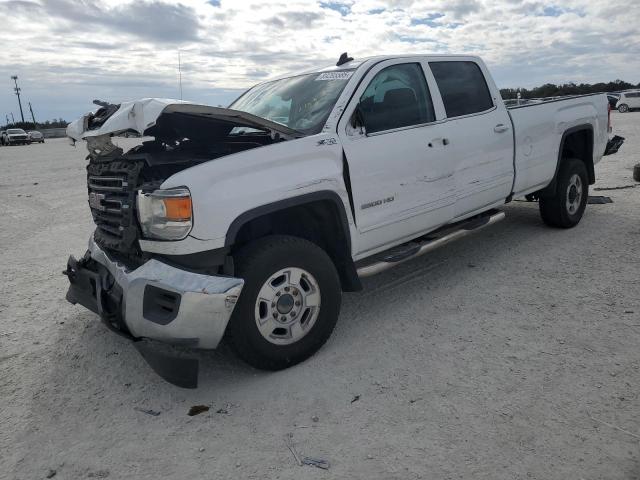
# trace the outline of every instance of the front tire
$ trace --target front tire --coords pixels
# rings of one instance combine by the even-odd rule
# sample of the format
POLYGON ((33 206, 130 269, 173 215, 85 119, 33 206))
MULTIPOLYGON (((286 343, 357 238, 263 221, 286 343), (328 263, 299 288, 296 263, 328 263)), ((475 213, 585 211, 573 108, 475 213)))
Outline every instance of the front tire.
POLYGON ((618 106, 618 111, 621 113, 625 113, 629 111, 629 108, 627 104, 620 104, 622 105, 618 106))
POLYGON ((588 178, 585 163, 577 159, 564 159, 557 176, 556 194, 551 197, 541 197, 539 203, 540 213, 544 223, 552 227, 565 228, 571 228, 578 224, 582 217, 585 210, 588 198, 588 178))
POLYGON ((314 354, 326 341, 333 331, 340 311, 341 293, 339 276, 331 259, 321 248, 309 241, 296 237, 275 235, 256 240, 234 254, 235 276, 245 279, 245 284, 234 311, 228 328, 231 345, 240 358, 256 368, 267 370, 279 370, 300 363, 314 354))

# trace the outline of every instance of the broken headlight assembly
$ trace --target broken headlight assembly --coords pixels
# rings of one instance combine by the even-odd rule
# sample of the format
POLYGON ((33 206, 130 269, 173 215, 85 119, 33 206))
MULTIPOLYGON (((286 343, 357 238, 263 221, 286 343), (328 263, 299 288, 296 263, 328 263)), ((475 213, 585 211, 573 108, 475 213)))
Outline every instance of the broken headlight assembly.
POLYGON ((163 190, 156 190, 150 193, 138 192, 137 201, 138 217, 143 234, 146 238, 168 240, 180 240, 186 237, 192 228, 192 204, 190 192, 186 187, 180 187, 163 190))

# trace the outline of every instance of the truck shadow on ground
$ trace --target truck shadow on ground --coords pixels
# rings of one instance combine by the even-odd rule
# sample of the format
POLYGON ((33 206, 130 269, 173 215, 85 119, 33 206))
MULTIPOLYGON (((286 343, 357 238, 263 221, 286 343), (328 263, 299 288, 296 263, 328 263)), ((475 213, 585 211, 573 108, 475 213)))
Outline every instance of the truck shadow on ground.
MULTIPOLYGON (((315 362, 326 363, 338 350, 347 348, 365 331, 377 331, 379 336, 374 337, 370 350, 376 351, 375 341, 391 333, 393 326, 388 317, 391 304, 394 316, 401 317, 414 314, 411 309, 403 307, 413 297, 430 291, 435 293, 458 281, 470 268, 481 273, 492 265, 508 262, 513 256, 513 248, 533 256, 558 243, 558 239, 572 236, 572 231, 589 228, 589 224, 602 215, 610 215, 606 205, 591 206, 581 224, 573 230, 550 229, 543 224, 539 217, 537 204, 518 203, 505 207, 508 216, 505 220, 476 234, 445 246, 423 257, 409 261, 377 276, 365 280, 363 292, 344 294, 341 314, 337 327, 329 341, 314 357, 293 368, 307 368, 315 362)), ((84 324, 84 329, 53 366, 52 377, 63 383, 94 382, 99 389, 109 376, 108 383, 126 388, 133 384, 150 384, 162 390, 172 390, 178 388, 164 382, 148 366, 129 341, 110 332, 91 314, 77 309, 74 315, 77 322, 84 324)), ((238 359, 224 342, 216 351, 185 351, 187 355, 198 359, 200 363, 199 390, 224 389, 232 385, 236 388, 244 382, 251 382, 258 378, 276 378, 287 373, 259 371, 248 366, 238 359)), ((431 319, 415 319, 428 324, 431 319)))

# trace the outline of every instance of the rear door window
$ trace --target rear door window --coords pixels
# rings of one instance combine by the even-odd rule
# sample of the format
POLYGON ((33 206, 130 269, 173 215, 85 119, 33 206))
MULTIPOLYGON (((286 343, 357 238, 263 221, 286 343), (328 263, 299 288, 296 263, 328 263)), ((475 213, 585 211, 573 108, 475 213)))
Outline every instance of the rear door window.
POLYGON ((432 122, 436 119, 431 98, 421 65, 416 63, 408 63, 389 66, 378 72, 369 84, 360 99, 359 107, 366 127, 367 133, 371 133, 432 122))
POLYGON ((446 112, 448 118, 483 112, 490 109, 494 106, 485 78, 480 68, 475 62, 467 61, 444 61, 440 62, 428 62, 440 91, 446 112))

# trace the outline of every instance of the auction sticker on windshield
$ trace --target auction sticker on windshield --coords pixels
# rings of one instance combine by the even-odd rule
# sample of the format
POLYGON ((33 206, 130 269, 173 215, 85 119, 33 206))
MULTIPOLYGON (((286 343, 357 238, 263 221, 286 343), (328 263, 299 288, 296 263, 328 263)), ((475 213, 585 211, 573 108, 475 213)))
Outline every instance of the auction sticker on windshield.
POLYGON ((322 73, 314 80, 319 81, 323 80, 325 81, 334 80, 344 80, 349 79, 352 75, 354 71, 345 71, 341 72, 328 72, 322 73))

